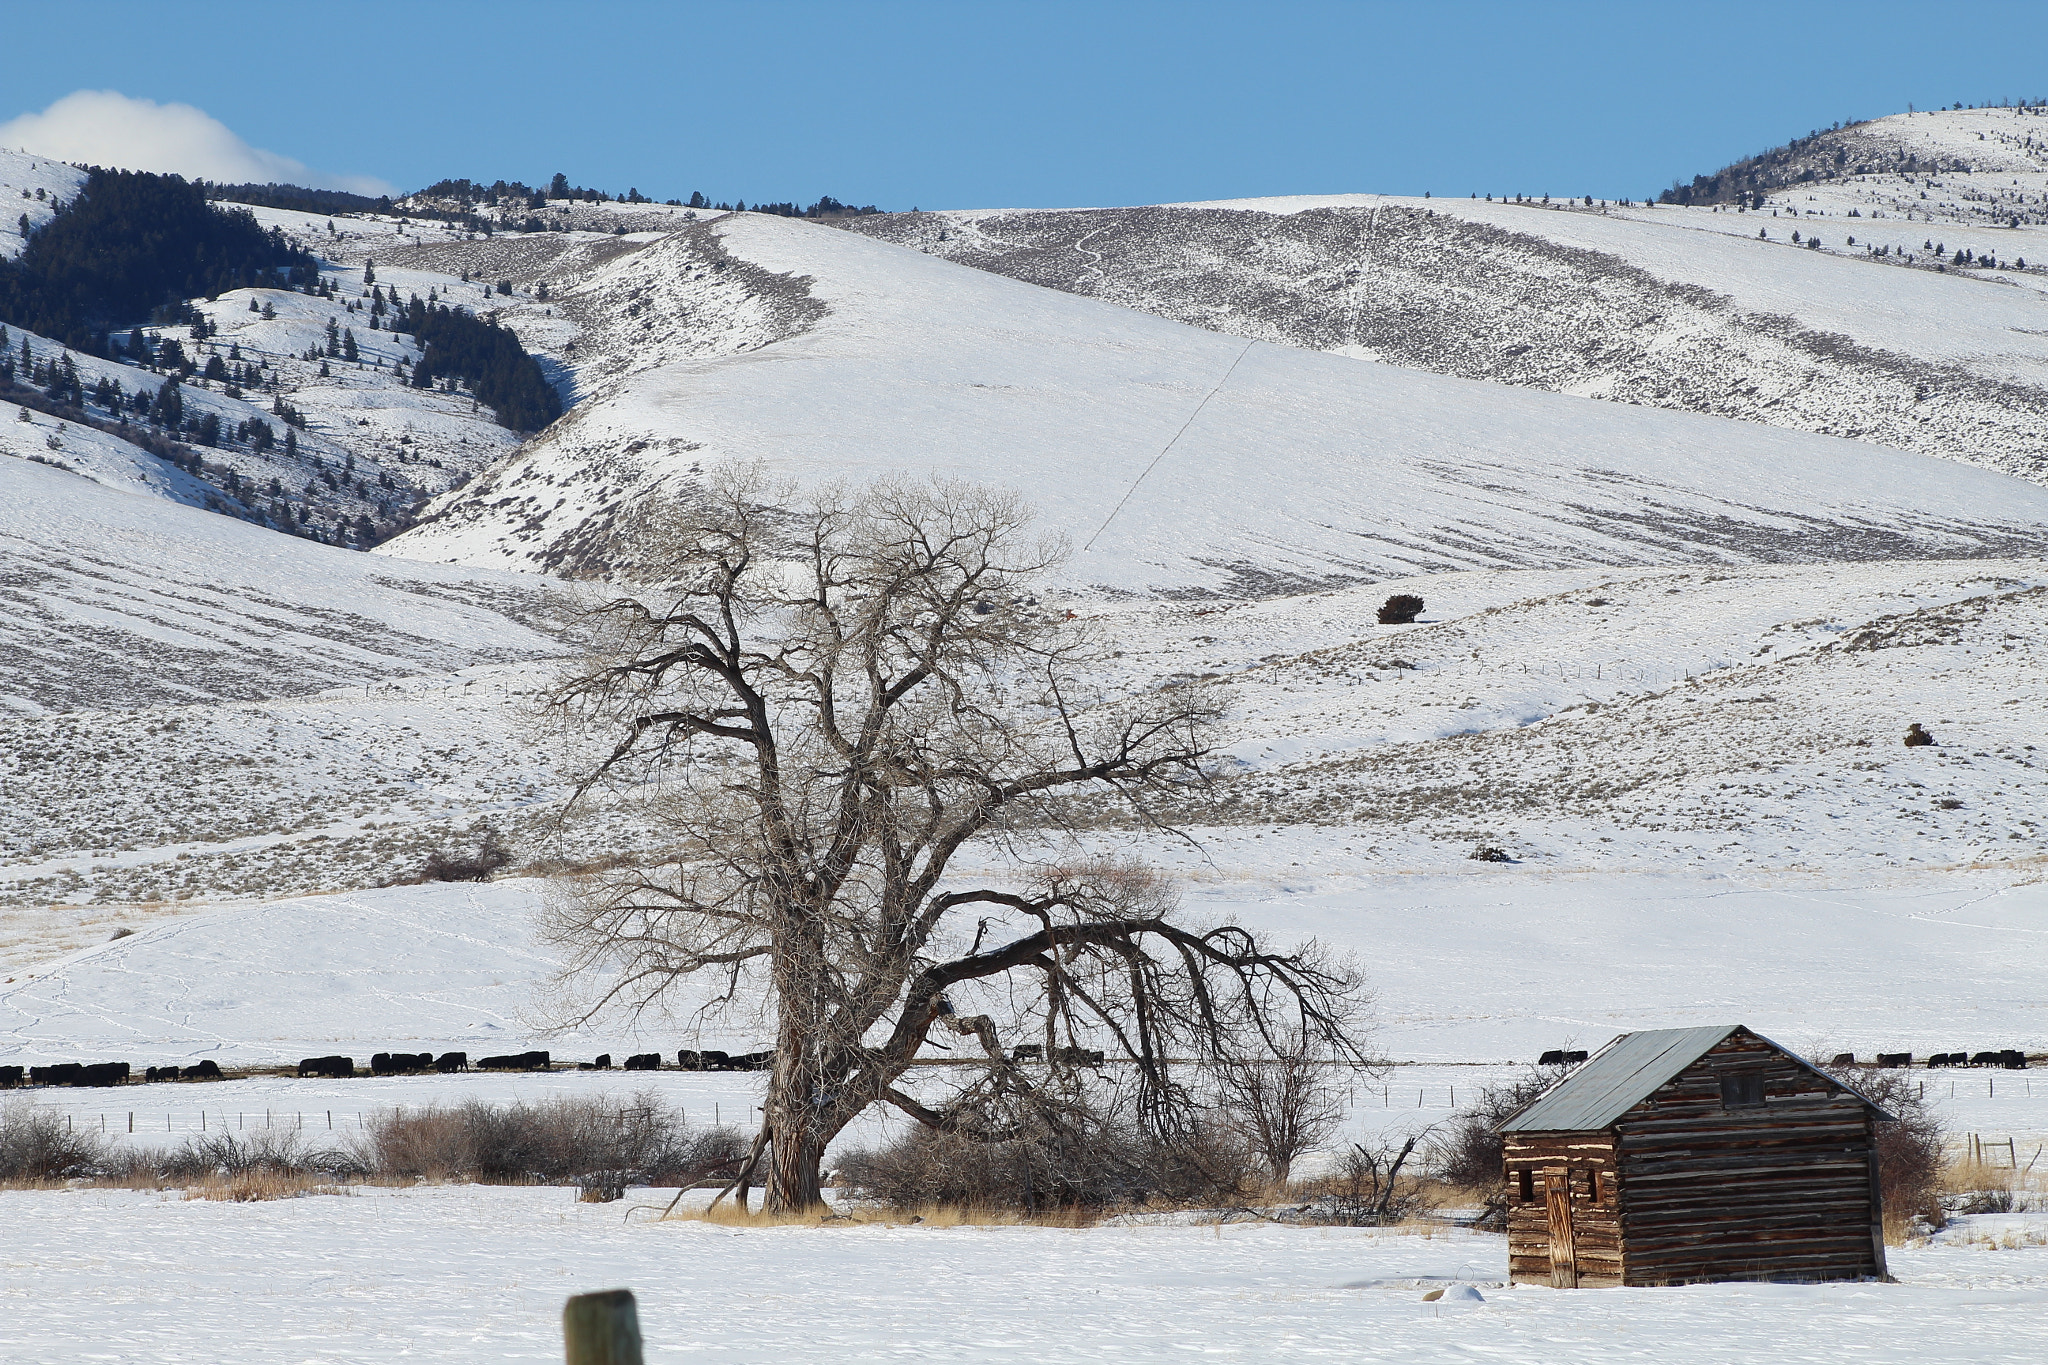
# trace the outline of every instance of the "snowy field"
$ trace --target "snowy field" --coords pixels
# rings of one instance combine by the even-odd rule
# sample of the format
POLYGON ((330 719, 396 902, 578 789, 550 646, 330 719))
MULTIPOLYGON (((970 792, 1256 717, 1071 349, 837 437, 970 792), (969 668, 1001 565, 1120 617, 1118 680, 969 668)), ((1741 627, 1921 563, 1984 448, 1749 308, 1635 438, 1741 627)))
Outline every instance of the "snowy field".
MULTIPOLYGON (((1287 868, 1289 857, 1318 851, 1302 833, 1223 831, 1215 852, 1275 860, 1262 875, 1192 882, 1185 904, 1191 921, 1234 919, 1282 943, 1309 937, 1358 956, 1377 994, 1378 1050, 1399 1063, 1525 1062, 1551 1047, 1596 1047, 1627 1029, 1742 1021, 1792 1047, 1860 1053, 2048 1046, 2038 945, 2048 929, 2048 885, 2026 874, 1986 872, 1878 877, 1851 884, 1778 876, 1487 872, 1348 876, 1287 868)), ((371 890, 193 913, 12 975, 0 988, 0 1059, 127 1060, 142 1066, 213 1057, 225 1064, 269 1065, 332 1051, 421 1050, 513 1051, 540 1039, 536 994, 554 961, 528 938, 541 884, 513 879, 484 887, 450 884, 371 890)), ((681 1024, 585 1031, 558 1041, 566 1058, 700 1045, 743 1051, 767 1045, 759 1028, 742 1022, 708 1032, 681 1024)))
POLYGON ((2008 1362, 2048 1356, 2048 1217, 1966 1219, 1929 1245, 1891 1252, 1896 1284, 1720 1286, 1567 1292, 1502 1286, 1504 1241, 1492 1235, 1271 1227, 931 1228, 877 1225, 745 1230, 690 1221, 624 1221, 621 1204, 578 1205, 571 1190, 454 1186, 359 1192, 270 1203, 185 1202, 177 1192, 0 1193, 8 1272, 0 1284, 0 1356, 10 1360, 311 1362, 560 1360, 560 1302, 571 1293, 625 1286, 636 1291, 649 1360, 782 1364, 793 1361, 1138 1362, 1215 1358, 1249 1361, 1557 1362, 2008 1362))

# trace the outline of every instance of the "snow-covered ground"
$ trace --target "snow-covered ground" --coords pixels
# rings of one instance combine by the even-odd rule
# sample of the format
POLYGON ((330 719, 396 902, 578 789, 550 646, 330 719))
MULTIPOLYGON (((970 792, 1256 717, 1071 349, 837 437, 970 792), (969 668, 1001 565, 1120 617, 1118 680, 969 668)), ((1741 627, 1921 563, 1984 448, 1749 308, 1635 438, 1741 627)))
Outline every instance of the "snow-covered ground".
POLYGON ((1199 1356, 1282 1362, 1364 1358, 1406 1362, 1786 1362, 1810 1360, 2004 1362, 2048 1355, 2048 1218, 2020 1215, 1966 1220, 1928 1245, 1891 1252, 1896 1284, 1713 1286, 1568 1292, 1504 1287, 1505 1241, 1478 1233, 1144 1225, 1081 1230, 855 1225, 748 1230, 691 1221, 622 1221, 620 1204, 578 1205, 573 1190, 455 1186, 357 1192, 270 1203, 187 1202, 176 1192, 0 1193, 9 1271, 0 1294, 0 1355, 17 1360, 484 1361, 560 1359, 560 1303, 573 1292, 632 1287, 651 1361, 775 1362, 802 1361, 1151 1362, 1199 1356))

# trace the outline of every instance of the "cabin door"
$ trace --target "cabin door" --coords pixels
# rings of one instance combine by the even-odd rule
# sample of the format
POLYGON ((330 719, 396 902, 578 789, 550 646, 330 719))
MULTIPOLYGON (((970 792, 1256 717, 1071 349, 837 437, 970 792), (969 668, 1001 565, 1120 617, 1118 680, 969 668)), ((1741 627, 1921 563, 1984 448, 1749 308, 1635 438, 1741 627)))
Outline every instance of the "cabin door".
POLYGON ((1552 1286, 1556 1288, 1578 1288, 1572 1206, 1568 1168, 1555 1167, 1544 1170, 1544 1186, 1548 1218, 1552 1286))

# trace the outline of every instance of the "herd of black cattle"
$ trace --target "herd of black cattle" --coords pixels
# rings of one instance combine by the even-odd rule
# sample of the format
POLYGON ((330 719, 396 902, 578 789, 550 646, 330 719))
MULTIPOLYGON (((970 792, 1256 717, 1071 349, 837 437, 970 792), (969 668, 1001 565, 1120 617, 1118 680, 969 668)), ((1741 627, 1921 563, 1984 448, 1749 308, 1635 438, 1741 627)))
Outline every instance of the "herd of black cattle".
MULTIPOLYGON (((367 1075, 380 1076, 477 1071, 550 1071, 557 1068, 546 1050, 479 1058, 473 1064, 465 1051, 440 1053, 379 1052, 372 1056, 367 1075)), ((0 1065, 0 1089, 24 1084, 87 1087, 122 1085, 134 1078, 128 1062, 91 1064, 68 1063, 31 1067, 0 1065)), ((722 1051, 681 1049, 672 1067, 657 1052, 627 1056, 620 1070, 761 1071, 771 1067, 774 1053, 766 1051, 734 1055, 722 1051)), ((1991 1067, 2012 1070, 2027 1070, 2027 1055, 2019 1049, 1992 1051, 1937 1053, 1927 1057, 1927 1067, 1991 1067)), ((144 1082, 218 1080, 225 1078, 219 1066, 211 1059, 190 1064, 146 1068, 144 1082)), ((295 1071, 299 1077, 351 1078, 360 1075, 352 1056, 336 1055, 301 1059, 295 1071)), ((1056 1060, 1072 1064, 1100 1066, 1105 1058, 1101 1051, 1069 1047, 1056 1049, 1056 1060)), ((1554 1050, 1541 1054, 1539 1066, 1575 1065, 1588 1060, 1586 1051, 1554 1050)), ((1878 1053, 1872 1065, 1884 1069, 1913 1067, 1912 1053, 1878 1053)), ((1042 1046, 1026 1045, 1013 1049, 1011 1061, 1044 1061, 1042 1046)), ((592 1061, 575 1063, 576 1070, 613 1070, 612 1054, 601 1054, 592 1061)), ((1859 1065, 1853 1053, 1836 1054, 1829 1065, 1840 1067, 1859 1065)))
MULTIPOLYGON (((439 1053, 378 1052, 372 1056, 367 1074, 358 1070, 352 1057, 337 1055, 301 1059, 295 1070, 298 1077, 352 1078, 364 1074, 380 1076, 479 1071, 549 1071, 557 1068, 548 1051, 533 1051, 480 1058, 473 1063, 465 1051, 439 1053)), ((30 1085, 93 1087, 124 1085, 134 1079, 133 1069, 126 1061, 94 1064, 68 1063, 29 1067, 0 1065, 0 1088, 30 1085)), ((774 1053, 766 1051, 734 1055, 722 1051, 682 1049, 671 1069, 698 1071, 753 1071, 769 1069, 774 1053)), ((147 1067, 142 1079, 146 1082, 225 1079, 217 1063, 210 1059, 182 1066, 147 1067)), ((629 1055, 621 1068, 632 1072, 666 1069, 660 1053, 629 1055)), ((613 1069, 612 1054, 602 1054, 591 1061, 574 1064, 579 1071, 613 1069)))

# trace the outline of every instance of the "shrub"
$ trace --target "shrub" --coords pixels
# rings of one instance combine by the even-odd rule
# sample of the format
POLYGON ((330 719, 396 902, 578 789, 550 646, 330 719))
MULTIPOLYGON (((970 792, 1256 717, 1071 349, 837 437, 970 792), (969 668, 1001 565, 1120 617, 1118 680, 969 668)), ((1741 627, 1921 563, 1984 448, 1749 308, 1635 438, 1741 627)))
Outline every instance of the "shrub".
POLYGON ((1424 598, 1406 594, 1398 594, 1389 597, 1377 612, 1378 623, 1384 625, 1413 623, 1425 608, 1424 598))
POLYGON ((1213 1120, 1142 1123, 1132 1114, 1129 1096, 1048 1087, 1003 1087, 1000 1095, 981 1094, 948 1112, 961 1121, 952 1129, 919 1127, 880 1148, 849 1153, 840 1163, 842 1182, 853 1197, 901 1211, 940 1206, 1027 1212, 1140 1206, 1156 1202, 1180 1204, 1229 1198, 1255 1175, 1259 1164, 1232 1124, 1213 1120))
POLYGON ((1285 1186, 1295 1159, 1320 1145, 1339 1127, 1344 1113, 1336 1068, 1320 1059, 1298 1054, 1282 1058, 1218 1062, 1213 1069, 1224 1121, 1246 1147, 1263 1161, 1273 1183, 1285 1186))
POLYGON ((1931 1228, 1940 1228, 1946 1221, 1939 1196, 1944 1162, 1945 1133, 1940 1118, 1920 1099, 1919 1086, 1908 1072, 1829 1067, 1823 1069, 1896 1117, 1897 1121, 1878 1124, 1877 1135, 1880 1181, 1888 1230, 1897 1233, 1910 1221, 1918 1218, 1931 1228))
POLYGON ((418 877, 419 882, 485 881, 494 872, 508 865, 512 860, 512 852, 493 835, 487 835, 480 847, 472 851, 453 853, 437 850, 429 854, 418 877))
POLYGON ((1418 1133, 1405 1138, 1398 1146, 1385 1143, 1353 1144, 1334 1172, 1315 1183, 1313 1203, 1295 1211, 1290 1221, 1346 1226, 1386 1226, 1400 1224, 1435 1204, 1436 1193, 1406 1169, 1426 1134, 1418 1133))
POLYGON ((333 1148, 311 1149, 299 1129, 264 1127, 237 1134, 233 1132, 209 1133, 189 1137, 178 1147, 149 1163, 158 1178, 175 1182, 201 1181, 216 1177, 270 1176, 295 1178, 319 1175, 331 1178, 367 1174, 363 1164, 350 1154, 333 1148))
POLYGON ((1565 1074, 1562 1067, 1537 1067, 1518 1077, 1498 1081, 1481 1089, 1472 1103, 1449 1120, 1433 1137, 1428 1154, 1430 1168, 1439 1179, 1452 1186, 1479 1192, 1483 1211, 1476 1226, 1498 1229, 1504 1227, 1508 1203, 1504 1172, 1504 1142, 1496 1127, 1554 1085, 1565 1074))
POLYGON ((623 1108, 596 1097, 554 1099, 498 1106, 474 1099, 455 1106, 430 1106, 380 1114, 360 1146, 361 1164, 382 1175, 498 1181, 533 1180, 551 1183, 585 1183, 584 1177, 601 1176, 600 1185, 689 1183, 736 1167, 744 1147, 739 1133, 729 1128, 688 1129, 654 1096, 642 1095, 623 1108))
POLYGON ((0 1109, 0 1181, 47 1181, 102 1174, 112 1165, 107 1145, 98 1133, 91 1131, 69 1132, 64 1115, 32 1103, 25 1096, 11 1098, 0 1109))

